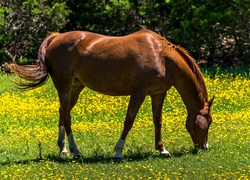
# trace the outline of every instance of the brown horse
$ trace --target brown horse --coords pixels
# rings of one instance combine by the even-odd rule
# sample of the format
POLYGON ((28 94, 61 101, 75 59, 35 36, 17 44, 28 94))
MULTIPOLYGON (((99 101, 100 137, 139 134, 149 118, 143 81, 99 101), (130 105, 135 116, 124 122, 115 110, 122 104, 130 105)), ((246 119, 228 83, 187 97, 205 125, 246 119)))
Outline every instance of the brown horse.
POLYGON ((68 137, 70 151, 74 153, 74 157, 79 157, 80 153, 74 141, 71 126, 71 120, 70 113, 77 101, 80 93, 85 86, 91 89, 107 95, 116 96, 131 95, 122 133, 116 145, 116 152, 115 159, 122 159, 122 152, 125 140, 129 132, 132 127, 137 113, 146 96, 150 95, 152 104, 153 118, 155 130, 155 148, 160 151, 160 155, 170 156, 169 152, 163 146, 161 129, 162 125, 162 107, 166 93, 173 85, 177 90, 185 103, 188 113, 186 124, 187 130, 190 134, 196 148, 208 149, 208 130, 212 121, 211 112, 211 106, 213 102, 213 97, 209 102, 205 84, 200 71, 193 58, 183 49, 171 43, 159 35, 149 30, 144 29, 126 36, 116 37, 106 36, 89 32, 76 31, 59 34, 60 33, 53 33, 46 38, 41 45, 38 52, 38 64, 34 65, 20 66, 14 63, 6 64, 11 70, 25 81, 18 82, 19 88, 24 89, 32 89, 45 84, 49 73, 57 90, 60 102, 59 115, 60 113, 58 143, 61 155, 68 155, 65 142, 65 131, 68 137))

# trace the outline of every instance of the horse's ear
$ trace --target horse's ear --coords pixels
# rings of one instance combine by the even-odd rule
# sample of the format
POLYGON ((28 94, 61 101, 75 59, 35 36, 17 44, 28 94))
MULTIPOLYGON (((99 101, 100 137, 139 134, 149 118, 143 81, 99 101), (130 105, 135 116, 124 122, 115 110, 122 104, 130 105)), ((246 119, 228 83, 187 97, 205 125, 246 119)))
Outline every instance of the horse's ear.
POLYGON ((212 97, 214 98, 211 98, 208 102, 208 106, 211 107, 213 103, 215 96, 212 97))

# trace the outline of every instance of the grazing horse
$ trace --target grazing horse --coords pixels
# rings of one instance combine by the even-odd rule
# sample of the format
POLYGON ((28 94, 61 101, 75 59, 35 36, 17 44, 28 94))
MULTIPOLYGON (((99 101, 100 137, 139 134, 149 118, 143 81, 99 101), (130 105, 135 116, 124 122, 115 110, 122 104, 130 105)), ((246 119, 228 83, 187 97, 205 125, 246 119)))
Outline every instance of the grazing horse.
POLYGON ((23 81, 17 82, 20 88, 26 90, 35 88, 44 85, 50 75, 57 90, 60 102, 59 115, 59 132, 58 143, 61 155, 68 155, 65 142, 65 131, 68 138, 69 148, 76 158, 81 155, 74 140, 71 128, 71 118, 70 113, 77 101, 80 93, 85 86, 100 93, 113 96, 123 96, 130 95, 130 99, 122 133, 115 147, 116 153, 114 159, 121 160, 125 140, 133 125, 137 113, 146 96, 149 95, 151 98, 153 117, 153 121, 155 130, 155 148, 164 156, 170 156, 169 152, 164 148, 161 129, 162 125, 162 108, 166 93, 173 85, 180 94, 187 109, 188 115, 186 121, 186 129, 190 134, 195 147, 206 150, 208 147, 208 130, 212 121, 211 110, 211 106, 213 102, 213 97, 209 102, 206 87, 199 68, 192 57, 182 48, 171 43, 158 34, 146 29, 128 35, 118 37, 106 36, 89 32, 79 31, 66 32, 61 34, 57 33, 50 34, 42 43, 38 52, 38 64, 32 65, 20 66, 14 63, 7 64, 10 70, 19 76, 23 81))

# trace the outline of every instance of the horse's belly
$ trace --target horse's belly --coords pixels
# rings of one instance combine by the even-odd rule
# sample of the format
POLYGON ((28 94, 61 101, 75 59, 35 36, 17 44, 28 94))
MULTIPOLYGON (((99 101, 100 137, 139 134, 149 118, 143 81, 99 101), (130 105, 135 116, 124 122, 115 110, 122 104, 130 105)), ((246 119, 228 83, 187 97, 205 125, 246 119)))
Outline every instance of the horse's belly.
POLYGON ((78 77, 77 78, 87 87, 91 89, 100 93, 108 95, 117 96, 130 95, 132 91, 132 88, 129 80, 120 78, 116 75, 108 76, 103 74, 98 75, 98 73, 93 74, 93 73, 90 75, 85 74, 78 77))
POLYGON ((97 86, 99 87, 95 86, 87 85, 87 87, 93 90, 106 95, 115 96, 122 96, 131 95, 132 93, 132 91, 127 88, 118 86, 106 86, 105 88, 103 87, 97 86))
POLYGON ((115 75, 108 77, 104 75, 94 76, 89 76, 81 77, 80 79, 83 84, 87 87, 93 90, 103 94, 114 96, 121 96, 130 95, 142 89, 144 89, 145 90, 147 95, 160 94, 166 92, 171 87, 171 83, 166 80, 168 79, 154 78, 137 79, 136 77, 128 78, 113 74, 115 75))

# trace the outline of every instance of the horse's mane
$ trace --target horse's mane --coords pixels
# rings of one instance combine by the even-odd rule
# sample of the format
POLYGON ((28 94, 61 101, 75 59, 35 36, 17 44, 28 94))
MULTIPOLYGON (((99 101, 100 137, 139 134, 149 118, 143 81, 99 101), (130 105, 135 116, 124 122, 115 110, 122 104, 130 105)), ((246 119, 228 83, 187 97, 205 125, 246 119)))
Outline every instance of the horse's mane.
POLYGON ((195 76, 199 86, 200 97, 207 101, 208 97, 207 92, 205 85, 205 83, 203 79, 202 74, 198 66, 193 58, 194 57, 191 57, 187 51, 183 48, 182 47, 173 45, 175 48, 175 49, 182 57, 188 65, 195 76))
POLYGON ((164 41, 164 45, 165 44, 170 48, 176 51, 185 61, 196 78, 197 82, 199 87, 198 88, 200 93, 199 96, 205 100, 206 102, 208 98, 207 91, 205 85, 205 83, 203 79, 202 74, 198 66, 195 61, 184 48, 181 47, 173 44, 163 37, 156 33, 143 27, 141 31, 148 32, 155 34, 157 38, 158 38, 163 41, 164 41))

